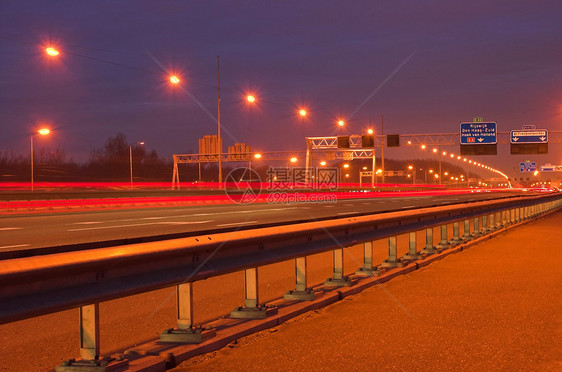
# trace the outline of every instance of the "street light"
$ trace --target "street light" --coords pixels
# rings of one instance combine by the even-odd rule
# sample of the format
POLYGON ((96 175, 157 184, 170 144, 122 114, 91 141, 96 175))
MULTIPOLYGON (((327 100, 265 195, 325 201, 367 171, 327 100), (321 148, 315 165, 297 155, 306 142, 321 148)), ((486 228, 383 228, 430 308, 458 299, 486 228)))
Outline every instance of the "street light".
MULTIPOLYGON (((130 145, 129 147, 129 151, 130 169, 130 190, 134 189, 133 188, 133 171, 132 152, 132 145, 130 145)), ((136 143, 138 145, 143 145, 146 143, 143 141, 141 141, 136 143)))
POLYGON ((52 47, 47 47, 45 50, 46 53, 50 56, 57 56, 59 55, 59 51, 56 49, 52 47))
POLYGON ((180 83, 180 81, 179 77, 175 75, 171 75, 169 79, 172 84, 176 84, 176 85, 180 83))
POLYGON ((34 159, 33 140, 33 136, 37 135, 38 134, 44 136, 50 134, 50 130, 47 128, 41 128, 35 133, 31 133, 30 138, 30 156, 31 174, 31 178, 30 183, 31 191, 34 191, 34 159))
POLYGON ((246 102, 253 103, 254 103, 256 99, 255 100, 255 96, 251 95, 247 95, 246 100, 248 101, 246 102))
POLYGON ((345 124, 346 123, 342 120, 338 120, 338 121, 337 123, 339 127, 343 127, 345 124))
POLYGON ((302 117, 306 117, 307 116, 307 112, 306 110, 301 108, 299 111, 299 115, 302 117))

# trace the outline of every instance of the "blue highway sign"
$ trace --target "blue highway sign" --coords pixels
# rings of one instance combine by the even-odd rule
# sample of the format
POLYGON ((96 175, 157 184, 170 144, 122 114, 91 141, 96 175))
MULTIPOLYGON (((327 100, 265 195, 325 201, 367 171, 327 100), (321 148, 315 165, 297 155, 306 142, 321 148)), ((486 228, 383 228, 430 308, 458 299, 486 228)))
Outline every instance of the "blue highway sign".
POLYGON ((533 172, 537 170, 537 167, 536 162, 521 162, 520 165, 520 171, 523 172, 533 172))
POLYGON ((472 144, 497 144, 497 122, 465 122, 460 124, 460 141, 461 145, 472 144))
POLYGON ((512 130, 510 133, 510 143, 514 144, 517 143, 522 143, 526 144, 531 143, 548 143, 548 130, 538 129, 540 130, 512 130))

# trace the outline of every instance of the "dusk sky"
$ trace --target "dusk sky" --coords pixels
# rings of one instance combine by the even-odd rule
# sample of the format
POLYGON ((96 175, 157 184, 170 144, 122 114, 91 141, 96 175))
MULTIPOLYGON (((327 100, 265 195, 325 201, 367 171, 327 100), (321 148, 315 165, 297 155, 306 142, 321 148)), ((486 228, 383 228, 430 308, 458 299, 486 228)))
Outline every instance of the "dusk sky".
MULTIPOLYGON (((500 133, 519 128, 525 123, 553 131, 562 131, 562 2, 550 1, 228 1, 1 1, 0 6, 0 149, 28 156, 30 132, 46 125, 56 130, 48 137, 37 138, 36 147, 63 148, 70 159, 86 162, 92 149, 101 147, 107 138, 122 131, 131 143, 144 140, 146 148, 166 157, 180 153, 197 152, 197 138, 216 133, 216 123, 205 111, 217 116, 217 59, 220 55, 221 111, 225 149, 234 142, 244 142, 259 150, 305 150, 304 137, 334 135, 339 117, 347 121, 345 132, 354 135, 371 126, 380 134, 380 116, 384 115, 384 133, 459 133, 459 123, 477 116, 497 122, 500 133), (172 85, 159 64, 180 77, 183 88, 172 85), (49 44, 60 50, 60 56, 49 59, 43 51, 49 44), (257 96, 254 107, 244 101, 247 92, 257 96), (296 113, 302 105, 310 113, 304 120, 296 113)), ((498 156, 480 156, 476 159, 510 173, 524 160, 562 165, 562 143, 550 143, 549 155, 510 156, 509 145, 498 145, 498 156)), ((403 147, 387 155, 414 158, 424 156, 418 151, 403 147)), ((458 145, 447 149, 458 153, 458 145)))

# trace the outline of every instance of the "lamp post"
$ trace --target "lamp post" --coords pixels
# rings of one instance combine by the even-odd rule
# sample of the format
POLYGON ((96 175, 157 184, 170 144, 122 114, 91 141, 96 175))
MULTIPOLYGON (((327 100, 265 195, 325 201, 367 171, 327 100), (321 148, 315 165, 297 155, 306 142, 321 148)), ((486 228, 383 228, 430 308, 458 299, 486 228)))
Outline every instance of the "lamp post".
MULTIPOLYGON (((134 189, 133 188, 133 170, 132 151, 132 145, 130 145, 129 148, 129 153, 130 171, 130 190, 134 189)), ((139 145, 144 145, 144 141, 142 141, 140 142, 135 143, 139 145)))
POLYGON ((30 138, 30 156, 31 174, 30 185, 31 191, 34 191, 34 156, 33 141, 33 137, 38 134, 42 135, 44 136, 49 134, 50 130, 47 128, 43 128, 41 129, 35 133, 31 133, 30 138))

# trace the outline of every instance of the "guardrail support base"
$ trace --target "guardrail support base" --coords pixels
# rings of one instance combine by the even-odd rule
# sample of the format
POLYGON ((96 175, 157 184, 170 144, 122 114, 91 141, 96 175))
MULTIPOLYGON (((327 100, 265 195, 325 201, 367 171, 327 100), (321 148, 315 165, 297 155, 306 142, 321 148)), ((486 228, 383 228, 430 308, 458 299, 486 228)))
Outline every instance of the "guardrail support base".
POLYGON ((119 360, 108 357, 103 358, 95 360, 79 360, 71 359, 67 361, 63 361, 62 365, 55 367, 55 372, 97 372, 116 371, 120 371, 126 369, 129 364, 128 360, 123 359, 119 360))
POLYGON ((217 335, 215 329, 190 328, 192 329, 169 329, 160 334, 160 341, 163 342, 185 343, 188 344, 198 344, 217 335))
POLYGON ((350 278, 346 276, 338 279, 334 278, 329 278, 324 282, 324 286, 331 287, 346 287, 353 286, 354 283, 349 279, 350 278))
POLYGON ((316 295, 314 291, 311 289, 306 289, 308 290, 301 291, 291 290, 284 294, 283 298, 286 300, 310 301, 312 301, 316 299, 316 295))
POLYGON ((230 312, 230 318, 239 319, 264 319, 269 316, 276 315, 278 311, 277 307, 273 307, 265 305, 261 305, 254 307, 250 308, 246 307, 239 307, 230 312))

